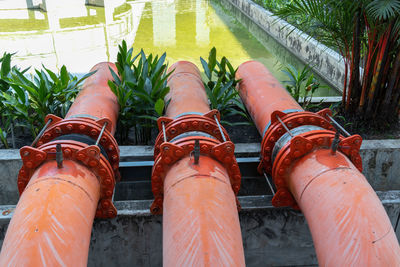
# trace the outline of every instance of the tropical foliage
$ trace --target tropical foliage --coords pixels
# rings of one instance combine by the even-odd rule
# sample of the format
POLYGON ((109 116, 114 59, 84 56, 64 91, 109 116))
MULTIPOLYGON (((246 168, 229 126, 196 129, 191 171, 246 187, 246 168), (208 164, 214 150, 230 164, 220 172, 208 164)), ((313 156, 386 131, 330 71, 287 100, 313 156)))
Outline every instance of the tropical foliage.
POLYGON ((300 98, 302 103, 301 104, 303 109, 308 110, 317 106, 311 103, 312 97, 316 90, 322 87, 319 82, 314 76, 315 75, 311 73, 311 69, 307 66, 303 67, 304 68, 298 70, 293 66, 289 64, 288 66, 283 68, 282 72, 283 71, 289 79, 289 80, 282 82, 285 84, 288 91, 296 101, 300 103, 300 98))
POLYGON ((0 60, 1 64, 0 77, 0 98, 1 102, 0 107, 1 116, 0 127, 0 137, 1 141, 6 149, 8 147, 7 136, 10 132, 12 135, 15 129, 27 130, 34 139, 44 124, 44 119, 47 114, 53 114, 60 117, 64 117, 80 88, 82 82, 94 72, 88 73, 79 79, 68 72, 65 66, 62 66, 58 75, 43 66, 43 70, 39 70, 35 69, 33 76, 26 73, 28 69, 22 70, 15 66, 11 66, 11 60, 12 54, 5 53, 0 60))
POLYGON ((223 124, 230 125, 249 124, 251 121, 249 114, 238 96, 238 92, 236 86, 239 81, 235 77, 237 69, 234 68, 226 57, 222 57, 220 61, 217 58, 217 52, 215 46, 209 51, 208 62, 200 56, 200 60, 206 77, 203 82, 209 99, 211 108, 219 110, 221 115, 223 124), (236 115, 240 115, 247 121, 232 123, 227 121, 227 118, 236 115))
POLYGON ((345 77, 343 87, 343 109, 347 117, 353 117, 362 122, 371 121, 386 123, 398 120, 400 93, 400 43, 399 39, 400 27, 400 0, 362 0, 358 1, 346 0, 341 1, 331 0, 293 0, 275 13, 279 16, 285 18, 298 19, 303 28, 308 28, 314 37, 338 50, 345 60, 345 77), (312 29, 323 29, 318 31, 312 29))
POLYGON ((111 89, 117 97, 120 105, 120 111, 118 125, 119 136, 118 136, 120 144, 126 144, 132 127, 135 134, 134 143, 139 144, 147 144, 151 139, 151 132, 152 128, 156 128, 156 119, 163 114, 164 107, 169 103, 164 103, 164 98, 169 91, 167 84, 167 79, 171 73, 167 73, 167 64, 165 63, 166 53, 161 56, 149 54, 147 57, 142 49, 137 55, 133 56, 133 48, 128 48, 124 40, 119 47, 116 64, 118 71, 118 75, 110 68, 114 78, 113 82, 109 81, 108 83, 111 89))

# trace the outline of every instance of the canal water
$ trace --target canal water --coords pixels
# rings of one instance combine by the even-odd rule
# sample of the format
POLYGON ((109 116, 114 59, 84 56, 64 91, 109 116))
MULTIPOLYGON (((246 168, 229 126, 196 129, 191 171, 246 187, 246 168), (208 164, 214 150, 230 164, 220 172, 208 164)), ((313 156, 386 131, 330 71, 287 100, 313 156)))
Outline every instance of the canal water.
MULTIPOLYGON (((123 39, 133 45, 135 53, 144 48, 145 53, 161 54, 167 51, 167 59, 170 65, 179 60, 188 60, 201 67, 199 56, 207 58, 210 49, 215 45, 218 57, 226 56, 235 67, 248 60, 257 60, 262 62, 275 76, 280 82, 288 79, 281 70, 289 63, 299 69, 304 65, 272 38, 261 31, 254 30, 257 26, 248 21, 239 20, 226 1, 208 0, 169 0, 123 1, 119 0, 103 8, 83 5, 84 1, 73 1, 62 5, 62 1, 45 12, 19 9, 0 10, 0 52, 17 52, 14 62, 24 67, 32 65, 39 69, 42 64, 56 71, 64 64, 72 73, 85 73, 96 63, 102 61, 115 61, 119 45, 123 39)), ((323 96, 337 95, 336 91, 325 88, 314 94, 323 96)))

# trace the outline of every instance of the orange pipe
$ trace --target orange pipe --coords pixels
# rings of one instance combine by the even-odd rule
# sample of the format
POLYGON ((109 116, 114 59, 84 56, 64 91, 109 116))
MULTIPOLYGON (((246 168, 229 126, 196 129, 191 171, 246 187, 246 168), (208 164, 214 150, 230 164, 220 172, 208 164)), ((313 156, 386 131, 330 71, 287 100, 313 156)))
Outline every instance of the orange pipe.
POLYGON ((90 71, 95 71, 97 72, 86 79, 82 89, 67 113, 65 119, 76 117, 87 117, 95 119, 108 118, 112 123, 111 131, 112 136, 115 133, 119 109, 118 99, 108 86, 108 80, 113 80, 109 67, 113 69, 115 73, 119 73, 114 63, 103 62, 98 64, 96 64, 90 71))
MULTIPOLYGON (((64 159, 62 168, 58 168, 55 160, 47 158, 34 172, 18 203, 14 214, 9 225, 3 244, 0 256, 0 266, 87 266, 91 229, 100 197, 100 183, 98 178, 92 170, 75 160, 64 159)), ((111 63, 100 63, 93 67, 92 70, 99 70, 85 82, 84 87, 72 106, 67 117, 84 114, 94 117, 106 117, 111 119, 113 129, 115 129, 118 109, 117 99, 109 93, 110 89, 105 86, 108 79, 112 79, 107 66, 116 67, 111 63), (106 100, 106 105, 100 102, 106 100)))
MULTIPOLYGON (((400 266, 400 248, 392 226, 386 213, 379 199, 365 178, 347 157, 338 151, 333 155, 330 149, 322 147, 317 147, 299 158, 287 163, 287 169, 281 171, 288 172, 286 183, 290 191, 306 218, 309 225, 320 266, 400 266)), ((293 98, 289 97, 286 91, 261 63, 249 61, 241 65, 237 72, 237 78, 242 80, 239 85, 240 95, 251 114, 260 133, 264 134, 264 128, 270 124, 272 112, 276 110, 282 111, 295 108, 301 110, 293 98)), ((274 162, 274 170, 276 166, 277 162, 274 162)))
POLYGON ((242 80, 239 85, 239 93, 242 100, 249 112, 260 134, 263 134, 267 125, 269 124, 272 112, 276 110, 287 111, 304 111, 301 107, 291 96, 286 90, 264 66, 262 63, 255 61, 249 61, 240 65, 237 72, 237 77, 246 77, 247 79, 242 80))
MULTIPOLYGON (((244 266, 244 253, 235 196, 233 192, 227 171, 218 161, 202 154, 199 160, 199 164, 195 165, 192 157, 184 157, 176 162, 167 172, 164 182, 163 223, 163 266, 244 266)), ((172 89, 167 97, 172 99, 167 108, 166 114, 172 118, 183 113, 205 113, 210 110, 208 104, 206 94, 197 68, 193 63, 181 61, 171 66, 175 71, 168 81, 168 86, 172 89)))

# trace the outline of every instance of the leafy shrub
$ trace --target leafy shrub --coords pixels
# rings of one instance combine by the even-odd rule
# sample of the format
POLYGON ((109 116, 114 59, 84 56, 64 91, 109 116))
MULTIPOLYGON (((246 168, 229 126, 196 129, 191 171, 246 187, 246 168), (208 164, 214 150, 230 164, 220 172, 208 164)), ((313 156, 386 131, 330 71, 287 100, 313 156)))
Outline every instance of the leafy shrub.
POLYGON ((166 52, 160 57, 149 54, 147 57, 142 49, 137 55, 133 56, 133 48, 128 49, 125 40, 119 47, 116 64, 118 71, 118 75, 110 68, 114 81, 107 82, 111 89, 117 97, 120 106, 119 123, 118 121, 119 140, 121 144, 125 144, 128 140, 128 136, 131 129, 134 128, 136 144, 142 143, 147 144, 151 139, 151 129, 155 127, 157 118, 163 114, 164 107, 168 104, 164 102, 164 98, 169 91, 169 87, 167 87, 167 79, 171 73, 166 73, 168 65, 165 64, 166 52))
POLYGON ((0 132, 0 138, 4 146, 8 148, 7 139, 7 134, 15 128, 28 129, 33 138, 35 137, 44 125, 44 119, 47 114, 53 114, 60 117, 65 116, 73 100, 79 91, 81 83, 94 72, 89 73, 79 79, 68 72, 65 66, 62 67, 58 75, 43 66, 43 70, 35 70, 35 74, 29 79, 26 70, 21 71, 15 66, 11 68, 11 58, 12 54, 5 53, 2 59, 0 83, 1 93, 1 122, 2 128, 0 132))
POLYGON ((200 60, 206 76, 206 81, 203 81, 207 95, 209 99, 211 108, 219 110, 221 117, 221 122, 228 125, 251 124, 251 120, 246 109, 238 96, 238 92, 236 86, 239 81, 234 77, 238 68, 234 69, 229 61, 226 57, 222 57, 220 61, 217 60, 216 52, 217 53, 215 46, 209 51, 208 62, 201 57, 200 60), (239 115, 245 118, 247 122, 241 122, 231 123, 225 120, 229 117, 234 115, 239 115))
POLYGON ((316 90, 322 87, 319 82, 315 79, 314 74, 310 73, 311 72, 310 68, 306 66, 302 69, 298 70, 293 66, 289 64, 289 65, 282 70, 287 76, 290 79, 282 82, 286 84, 286 88, 288 91, 297 102, 299 102, 300 98, 303 98, 302 108, 306 110, 315 107, 311 103, 312 96, 316 90))

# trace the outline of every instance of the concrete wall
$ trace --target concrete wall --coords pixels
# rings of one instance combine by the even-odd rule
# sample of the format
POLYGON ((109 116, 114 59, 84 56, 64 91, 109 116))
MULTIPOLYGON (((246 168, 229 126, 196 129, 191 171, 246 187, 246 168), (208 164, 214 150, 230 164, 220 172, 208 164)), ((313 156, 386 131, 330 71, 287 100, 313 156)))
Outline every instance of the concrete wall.
POLYGON ((278 18, 271 13, 250 0, 222 0, 221 2, 230 12, 234 13, 235 17, 248 28, 251 33, 256 32, 255 36, 260 40, 257 33, 259 30, 250 25, 246 24, 246 20, 242 17, 247 17, 260 27, 265 33, 265 38, 271 36, 298 58, 306 64, 308 64, 312 67, 313 71, 317 73, 333 87, 340 91, 343 91, 344 73, 344 62, 341 56, 336 52, 315 40, 308 35, 294 27, 285 21, 278 18))
MULTIPOLYGON (((361 149, 361 156, 363 160, 364 174, 373 188, 377 191, 400 190, 400 140, 364 140, 361 149)), ((12 205, 17 203, 18 199, 17 184, 16 186, 18 172, 22 164, 20 158, 18 150, 8 149, 10 150, 0 150, 0 173, 2 174, 0 180, 0 204, 5 205, 12 205)), ((121 154, 121 162, 152 160, 153 154, 152 147, 148 146, 120 146, 121 154)), ((260 152, 260 144, 252 143, 254 144, 236 144, 236 148, 235 152, 237 157, 258 157, 260 152)))
MULTIPOLYGON (((238 198, 243 208, 239 214, 245 254, 246 266, 309 266, 318 265, 311 236, 304 216, 299 212, 284 208, 272 208, 270 196, 251 196, 238 198)), ((162 266, 162 217, 149 214, 150 201, 123 201, 115 203, 118 210, 118 216, 110 220, 95 220, 92 233, 88 262, 88 266, 162 266)), ((382 202, 394 227, 399 217, 400 207, 400 191, 393 191, 389 192, 377 192, 382 202)), ((0 206, 0 246, 2 245, 7 227, 15 206, 0 206)), ((399 228, 396 235, 399 237, 399 228)))

